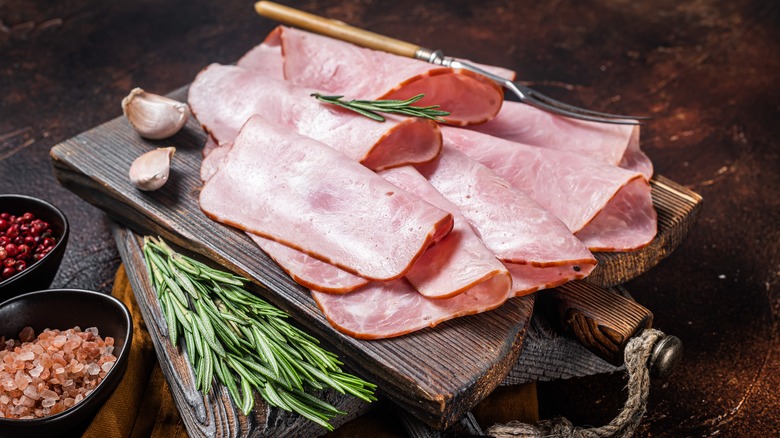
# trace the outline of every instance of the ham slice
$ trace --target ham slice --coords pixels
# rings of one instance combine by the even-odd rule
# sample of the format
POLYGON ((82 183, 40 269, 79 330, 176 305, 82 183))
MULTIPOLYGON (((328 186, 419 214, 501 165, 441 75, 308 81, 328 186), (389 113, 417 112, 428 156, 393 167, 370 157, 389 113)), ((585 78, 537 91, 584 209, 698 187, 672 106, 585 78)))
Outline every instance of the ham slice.
POLYGON ((654 172, 653 164, 649 157, 640 149, 639 141, 640 131, 638 126, 632 132, 631 138, 624 154, 617 166, 643 174, 648 181, 653 176, 654 172))
MULTIPOLYGON (((497 114, 503 102, 503 91, 499 86, 486 77, 461 69, 440 68, 426 62, 359 47, 352 44, 292 28, 282 27, 280 32, 282 52, 284 56, 284 77, 296 85, 363 99, 406 99, 421 93, 426 95, 417 105, 440 105, 442 109, 451 113, 446 119, 452 125, 468 125, 486 122, 497 114)), ((512 71, 483 66, 506 76, 513 76, 512 71)))
POLYGON ((438 241, 452 229, 453 216, 396 187, 345 155, 316 141, 291 132, 258 116, 253 116, 245 124, 219 169, 204 185, 200 195, 200 207, 212 219, 284 244, 357 275, 372 280, 390 280, 402 277, 430 244, 438 241))
POLYGON ((445 147, 438 160, 419 168, 421 172, 442 195, 457 206, 478 234, 488 249, 506 264, 513 278, 513 293, 518 296, 558 285, 570 280, 582 278, 590 273, 596 264, 596 260, 580 240, 574 237, 564 223, 486 167, 453 149, 445 147))
POLYGON ((341 332, 358 339, 379 339, 399 336, 428 327, 433 327, 442 322, 456 317, 478 313, 493 309, 504 303, 508 298, 507 294, 496 293, 497 290, 508 290, 503 284, 496 287, 496 282, 502 283, 506 281, 504 276, 496 276, 491 280, 480 284, 454 297, 446 299, 435 299, 427 298, 419 293, 404 279, 387 282, 374 282, 350 294, 338 295, 316 292, 312 292, 313 298, 331 324, 341 332))
POLYGON ((251 239, 279 265, 289 275, 299 284, 310 289, 322 292, 340 294, 350 292, 368 284, 369 280, 347 272, 333 265, 326 263, 290 247, 254 234, 247 233, 251 239))
MULTIPOLYGON (((382 171, 380 175, 395 185, 424 199, 439 208, 452 213, 454 220, 453 230, 435 245, 427 249, 407 274, 407 279, 422 296, 435 299, 451 298, 483 282, 491 282, 497 290, 493 293, 507 295, 511 284, 510 273, 476 235, 456 206, 444 199, 419 172, 410 166, 382 171), (495 279, 496 275, 504 279, 495 279)), ((316 291, 328 293, 346 293, 365 285, 368 281, 288 247, 257 236, 249 236, 267 253, 298 283, 316 291)))
POLYGON ((456 317, 490 310, 504 303, 512 294, 512 276, 482 244, 454 206, 437 194, 417 171, 409 166, 381 172, 386 179, 435 199, 437 206, 453 209, 457 224, 452 232, 426 251, 407 275, 418 283, 414 288, 407 279, 384 282, 372 282, 348 294, 338 295, 344 288, 361 286, 362 279, 321 261, 307 256, 284 245, 255 236, 249 235, 301 285, 313 280, 318 290, 312 290, 312 296, 331 324, 341 332, 360 339, 381 339, 403 335, 456 317), (438 291, 445 291, 434 295, 438 291))
POLYGON ((649 244, 657 232, 657 215, 652 205, 649 183, 634 179, 623 186, 590 223, 575 234, 579 239, 586 243, 591 250, 607 252, 632 250, 649 244))
POLYGON ((243 56, 237 63, 239 67, 254 71, 264 76, 279 80, 284 80, 283 63, 283 59, 281 53, 281 27, 276 27, 266 38, 263 42, 252 49, 243 56))
POLYGON ((625 251, 640 248, 650 243, 656 232, 656 214, 653 208, 649 183, 641 174, 583 157, 555 150, 529 146, 501 139, 473 131, 454 128, 444 128, 445 146, 458 150, 489 168, 556 216, 592 250, 607 251, 625 251))
POLYGON ((189 104, 201 124, 219 144, 232 142, 241 127, 250 116, 257 114, 278 125, 329 145, 338 144, 338 149, 354 159, 375 170, 412 163, 422 163, 432 160, 439 153, 442 143, 440 129, 433 121, 414 118, 394 118, 385 123, 379 123, 337 107, 322 104, 309 95, 314 91, 295 87, 286 82, 273 79, 240 67, 212 64, 199 73, 189 90, 189 104))
POLYGON ((509 272, 477 236, 456 206, 447 200, 416 170, 410 166, 382 171, 380 175, 393 184, 424 199, 440 209, 450 212, 454 218, 453 230, 447 236, 432 247, 428 248, 407 274, 407 280, 425 297, 438 299, 450 298, 491 279, 501 275, 505 279, 492 282, 502 285, 506 289, 493 292, 504 296, 508 294, 511 284, 509 272))
POLYGON ((207 140, 203 150, 204 156, 201 165, 200 172, 201 180, 205 182, 220 168, 225 158, 232 146, 232 142, 219 146, 210 136, 207 140))
POLYGON ((590 122, 563 117, 522 103, 506 101, 497 116, 486 123, 470 128, 497 137, 524 144, 570 152, 642 173, 648 180, 653 174, 652 162, 639 148, 640 127, 636 125, 622 125, 590 122))

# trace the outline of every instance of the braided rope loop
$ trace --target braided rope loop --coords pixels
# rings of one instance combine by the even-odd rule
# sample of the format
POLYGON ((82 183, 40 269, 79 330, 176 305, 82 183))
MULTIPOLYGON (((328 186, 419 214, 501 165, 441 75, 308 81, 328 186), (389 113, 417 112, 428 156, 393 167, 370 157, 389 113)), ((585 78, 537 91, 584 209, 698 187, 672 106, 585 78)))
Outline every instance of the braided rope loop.
POLYGON ((504 424, 495 424, 487 430, 487 435, 499 438, 545 438, 549 437, 574 438, 600 438, 613 437, 626 438, 631 437, 638 426, 646 411, 650 385, 649 360, 652 354, 653 348, 659 340, 666 336, 663 332, 653 329, 645 329, 641 335, 631 339, 626 346, 624 355, 628 380, 628 398, 621 412, 608 424, 600 427, 592 428, 575 427, 570 421, 563 417, 559 417, 539 422, 536 426, 514 421, 504 424))

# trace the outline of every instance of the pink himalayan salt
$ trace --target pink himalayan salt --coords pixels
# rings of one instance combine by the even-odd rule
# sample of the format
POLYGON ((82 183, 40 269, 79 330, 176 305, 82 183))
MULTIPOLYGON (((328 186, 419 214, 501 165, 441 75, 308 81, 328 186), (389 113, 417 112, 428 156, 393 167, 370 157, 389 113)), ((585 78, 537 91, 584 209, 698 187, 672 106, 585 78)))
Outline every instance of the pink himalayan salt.
POLYGON ((97 375, 100 371, 100 366, 95 363, 92 363, 88 365, 87 369, 87 373, 90 375, 97 375))
POLYGON ((24 391, 24 395, 34 400, 37 400, 41 398, 40 394, 35 386, 32 386, 32 385, 27 387, 24 391))
POLYGON ((20 334, 20 340, 6 340, 0 337, 0 418, 22 419, 27 418, 38 418, 59 413, 73 406, 90 394, 105 377, 116 361, 113 353, 114 338, 101 339, 96 328, 90 328, 83 333, 78 327, 64 331, 46 329, 36 338, 31 328, 26 327, 20 334))
POLYGON ((30 369, 29 374, 32 378, 36 378, 39 377, 44 368, 43 367, 40 363, 39 364, 34 367, 35 368, 30 369))
POLYGON ((55 347, 58 348, 62 347, 66 342, 68 337, 64 336, 60 335, 61 336, 57 336, 53 339, 51 344, 55 347))
POLYGON ((17 360, 27 361, 31 361, 35 358, 35 354, 31 351, 25 351, 25 352, 18 355, 17 356, 17 360))

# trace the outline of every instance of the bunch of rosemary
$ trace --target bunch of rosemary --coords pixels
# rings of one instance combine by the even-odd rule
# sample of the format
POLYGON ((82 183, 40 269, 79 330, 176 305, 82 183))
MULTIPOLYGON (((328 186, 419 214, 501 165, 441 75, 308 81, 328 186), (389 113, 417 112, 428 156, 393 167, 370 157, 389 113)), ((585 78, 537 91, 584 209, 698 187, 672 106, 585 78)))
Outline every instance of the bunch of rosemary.
POLYGON ((441 117, 450 115, 450 112, 441 110, 439 105, 434 105, 422 107, 412 105, 424 97, 424 94, 419 94, 408 99, 404 100, 356 100, 344 101, 342 95, 328 96, 317 93, 310 94, 320 101, 342 107, 377 121, 384 122, 385 118, 379 114, 379 112, 400 114, 408 116, 424 118, 443 123, 447 122, 441 117))
POLYGON ((171 342, 176 344, 180 335, 184 337, 189 360, 195 371, 197 388, 205 394, 209 393, 214 376, 228 389, 233 400, 246 415, 250 412, 254 404, 253 387, 270 405, 299 414, 331 430, 330 419, 344 412, 304 391, 308 388, 315 389, 332 388, 339 392, 353 395, 367 401, 373 401, 375 385, 342 371, 336 355, 320 347, 317 340, 286 321, 288 315, 243 288, 244 278, 214 269, 174 251, 161 239, 146 236, 144 240, 145 261, 165 317, 171 342))

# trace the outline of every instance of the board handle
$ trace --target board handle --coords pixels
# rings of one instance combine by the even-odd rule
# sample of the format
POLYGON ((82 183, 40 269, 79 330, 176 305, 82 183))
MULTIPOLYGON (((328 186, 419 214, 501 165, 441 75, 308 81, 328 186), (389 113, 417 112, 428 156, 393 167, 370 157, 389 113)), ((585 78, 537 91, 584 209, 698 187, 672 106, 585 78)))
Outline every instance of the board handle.
POLYGON ((414 44, 391 38, 351 26, 343 22, 322 17, 269 1, 257 1, 255 5, 255 10, 259 15, 287 24, 368 48, 387 52, 406 57, 415 58, 420 47, 414 44))
POLYGON ((629 340, 643 330, 652 326, 653 316, 649 310, 636 302, 621 295, 614 291, 606 289, 581 281, 573 281, 541 294, 543 305, 548 308, 552 307, 557 324, 561 327, 564 333, 575 338, 585 347, 603 359, 615 365, 622 365, 624 349, 629 340))

